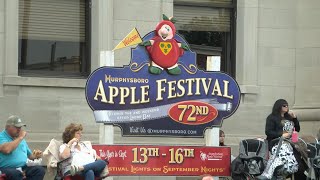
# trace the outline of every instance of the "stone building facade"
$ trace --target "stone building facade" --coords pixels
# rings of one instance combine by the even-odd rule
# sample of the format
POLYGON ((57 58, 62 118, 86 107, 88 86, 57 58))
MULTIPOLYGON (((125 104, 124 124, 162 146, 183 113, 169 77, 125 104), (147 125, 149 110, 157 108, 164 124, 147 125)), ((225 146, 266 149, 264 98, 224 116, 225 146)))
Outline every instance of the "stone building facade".
MULTIPOLYGON (((84 125, 85 138, 95 143, 102 142, 105 137, 100 133, 103 127, 95 123, 92 112, 86 102, 84 90, 87 74, 94 70, 102 64, 118 66, 127 65, 130 61, 130 47, 115 51, 113 62, 103 62, 104 53, 109 53, 132 28, 136 27, 142 36, 153 30, 155 26, 161 19, 163 14, 176 15, 175 11, 184 1, 168 0, 70 0, 83 8, 67 11, 81 13, 85 18, 77 25, 86 23, 85 30, 79 30, 77 37, 52 35, 46 39, 48 34, 40 37, 40 33, 45 33, 55 27, 49 27, 41 32, 36 27, 33 33, 32 28, 22 23, 26 15, 33 14, 25 9, 28 5, 25 0, 0 0, 0 121, 3 126, 8 116, 12 114, 18 114, 28 125, 27 129, 28 133, 27 139, 31 147, 44 150, 51 138, 60 138, 65 126, 71 122, 78 122, 84 125), (37 49, 39 54, 46 51, 45 56, 48 67, 42 72, 33 70, 41 66, 29 66, 30 53, 27 49, 32 47, 32 43, 41 42, 38 46, 45 47, 45 43, 49 43, 47 50, 37 49), (52 52, 58 52, 59 48, 72 47, 68 42, 77 42, 75 56, 59 57, 59 64, 55 66, 58 56, 52 56, 52 52), (68 73, 75 63, 79 66, 81 60, 80 67, 76 67, 77 74, 68 73), (22 1, 27 4, 21 6, 22 1)), ((320 126, 320 70, 320 23, 317 19, 320 15, 320 0, 244 0, 230 1, 229 5, 221 5, 219 0, 202 0, 205 5, 209 5, 214 11, 222 7, 230 11, 231 24, 229 28, 232 40, 228 42, 231 54, 231 59, 227 71, 233 74, 241 88, 241 103, 236 113, 231 117, 225 120, 222 127, 226 134, 226 143, 232 146, 236 153, 237 145, 242 138, 264 137, 265 118, 271 111, 273 103, 281 97, 288 100, 290 108, 296 112, 301 122, 301 134, 310 135, 315 135, 320 126)), ((113 143, 118 144, 171 144, 196 145, 204 145, 206 140, 202 139, 161 138, 121 137, 119 128, 114 128, 113 143)), ((186 0, 186 4, 193 8, 197 1, 186 0)), ((46 8, 50 7, 50 0, 42 0, 44 4, 46 8)), ((150 179, 150 177, 136 177, 135 179, 150 179)), ((122 177, 119 179, 133 179, 132 177, 122 177)), ((168 177, 165 179, 180 179, 173 177, 168 177)), ((194 46, 199 52, 203 49, 194 46)), ((213 51, 221 52, 216 47, 213 51)), ((64 7, 69 7, 67 3, 64 7)))

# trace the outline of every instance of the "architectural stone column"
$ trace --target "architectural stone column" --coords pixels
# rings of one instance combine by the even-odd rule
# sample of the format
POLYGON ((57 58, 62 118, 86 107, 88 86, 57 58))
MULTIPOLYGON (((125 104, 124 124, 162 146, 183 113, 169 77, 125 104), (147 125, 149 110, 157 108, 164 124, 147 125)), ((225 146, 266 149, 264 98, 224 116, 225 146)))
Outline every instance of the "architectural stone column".
POLYGON ((5 15, 4 16, 4 26, 1 26, 1 28, 4 27, 4 41, 2 41, 5 45, 3 49, 4 49, 4 65, 5 69, 4 72, 5 76, 17 76, 18 74, 18 39, 19 17, 19 1, 17 0, 5 0, 4 3, 4 9, 3 11, 5 15))
MULTIPOLYGON (((91 8, 91 66, 91 72, 99 67, 104 66, 114 66, 114 58, 112 50, 113 46, 112 41, 113 43, 113 0, 107 0, 109 1, 101 0, 92 1, 91 8)), ((113 125, 108 125, 100 124, 99 131, 99 144, 108 144, 112 145, 114 142, 114 129, 113 125)), ((113 180, 113 177, 108 177, 107 180, 113 180)))
POLYGON ((0 98, 3 97, 3 76, 5 68, 4 69, 5 64, 4 59, 5 59, 4 52, 5 46, 4 42, 5 32, 4 33, 5 27, 4 28, 5 20, 5 2, 6 1, 2 0, 0 2, 0 98))
POLYGON ((257 85, 258 77, 258 66, 257 55, 258 47, 257 49, 258 29, 258 1, 252 0, 238 0, 237 10, 236 45, 236 79, 240 86, 242 95, 243 102, 249 102, 254 103, 256 98, 256 94, 258 93, 259 89, 257 85))

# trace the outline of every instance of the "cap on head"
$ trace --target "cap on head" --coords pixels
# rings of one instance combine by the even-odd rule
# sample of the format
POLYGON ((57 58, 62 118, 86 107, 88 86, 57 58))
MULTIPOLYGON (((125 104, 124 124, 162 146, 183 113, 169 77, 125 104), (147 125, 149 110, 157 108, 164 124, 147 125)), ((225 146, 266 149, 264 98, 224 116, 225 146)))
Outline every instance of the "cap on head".
POLYGON ((21 121, 20 117, 13 115, 14 116, 10 116, 7 121, 6 124, 7 125, 11 126, 20 127, 26 126, 26 124, 22 123, 22 119, 21 121))
POLYGON ((161 28, 163 25, 167 25, 171 27, 173 35, 173 37, 176 33, 176 29, 175 26, 171 21, 167 20, 162 20, 162 21, 158 23, 155 29, 156 29, 156 34, 159 35, 158 33, 161 28))

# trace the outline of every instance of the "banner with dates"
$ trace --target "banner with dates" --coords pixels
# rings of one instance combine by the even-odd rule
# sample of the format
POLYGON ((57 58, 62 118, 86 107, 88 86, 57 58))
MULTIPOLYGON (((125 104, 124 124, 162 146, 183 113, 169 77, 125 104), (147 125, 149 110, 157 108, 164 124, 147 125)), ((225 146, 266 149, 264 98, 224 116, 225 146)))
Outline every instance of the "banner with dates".
POLYGON ((208 147, 186 146, 157 146, 145 145, 147 146, 139 145, 93 145, 93 147, 101 158, 110 160, 109 161, 108 169, 109 167, 110 176, 197 176, 205 174, 210 174, 214 176, 230 176, 230 157, 231 153, 230 147, 208 147))
POLYGON ((204 137, 204 129, 212 127, 220 127, 223 121, 234 113, 237 109, 240 102, 240 90, 236 81, 227 74, 220 72, 211 72, 199 70, 196 65, 196 54, 190 50, 188 44, 182 37, 177 34, 169 41, 161 42, 157 45, 150 45, 151 42, 156 43, 157 33, 151 32, 143 38, 143 43, 132 50, 130 65, 121 68, 111 67, 102 67, 92 72, 87 81, 86 88, 86 98, 89 105, 93 111, 96 123, 112 124, 120 127, 122 131, 122 136, 137 136, 200 137, 204 137), (168 62, 174 61, 172 67, 168 67, 167 63, 162 64, 163 61, 168 62))

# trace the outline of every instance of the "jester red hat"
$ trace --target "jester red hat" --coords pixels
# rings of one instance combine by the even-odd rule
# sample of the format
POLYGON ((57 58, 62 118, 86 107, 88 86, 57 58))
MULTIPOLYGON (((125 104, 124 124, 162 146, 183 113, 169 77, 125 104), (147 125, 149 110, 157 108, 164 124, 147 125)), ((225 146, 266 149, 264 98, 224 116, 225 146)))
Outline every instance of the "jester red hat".
POLYGON ((172 18, 167 18, 167 16, 163 15, 163 20, 157 24, 156 28, 155 29, 158 36, 160 35, 159 32, 159 31, 164 24, 165 26, 165 24, 170 26, 172 30, 173 34, 173 37, 176 33, 176 28, 174 24, 175 20, 172 18))

